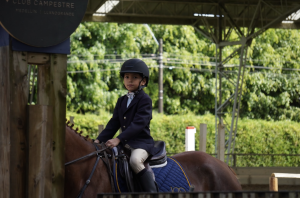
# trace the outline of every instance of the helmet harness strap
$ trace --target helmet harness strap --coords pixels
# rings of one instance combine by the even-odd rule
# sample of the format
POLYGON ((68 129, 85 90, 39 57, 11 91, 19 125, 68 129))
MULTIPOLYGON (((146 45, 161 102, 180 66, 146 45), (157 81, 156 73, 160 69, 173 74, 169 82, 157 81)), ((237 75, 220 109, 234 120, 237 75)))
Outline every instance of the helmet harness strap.
POLYGON ((142 90, 145 86, 146 85, 140 85, 143 80, 144 78, 145 80, 145 76, 143 76, 139 84, 138 91, 142 90))

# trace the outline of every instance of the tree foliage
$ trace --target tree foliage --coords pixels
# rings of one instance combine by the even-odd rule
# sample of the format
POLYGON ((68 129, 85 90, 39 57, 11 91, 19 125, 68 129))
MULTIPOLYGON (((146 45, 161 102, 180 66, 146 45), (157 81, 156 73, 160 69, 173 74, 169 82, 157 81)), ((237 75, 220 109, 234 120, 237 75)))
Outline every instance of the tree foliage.
MULTIPOLYGON (((69 58, 68 71, 68 109, 77 112, 97 111, 101 109, 112 111, 118 97, 126 93, 119 75, 120 66, 127 58, 142 58, 150 68, 150 83, 145 90, 153 100, 153 107, 158 108, 158 63, 156 58, 158 53, 158 46, 147 29, 144 25, 107 23, 91 23, 85 22, 80 25, 71 37, 71 54, 69 58), (73 71, 81 71, 81 73, 70 73, 73 71), (92 70, 97 72, 89 72, 92 70)), ((266 69, 259 69, 255 67, 250 68, 246 71, 243 97, 241 103, 241 116, 251 118, 258 118, 272 120, 300 120, 299 101, 299 75, 297 71, 288 71, 283 68, 299 69, 299 47, 300 35, 298 30, 280 30, 270 29, 253 40, 252 44, 248 50, 249 56, 248 64, 252 66, 261 66, 266 69)), ((190 26, 150 25, 156 38, 162 38, 164 45, 163 50, 164 64, 165 68, 163 77, 164 89, 164 112, 168 114, 185 114, 189 112, 200 114, 207 112, 214 113, 216 86, 215 75, 212 71, 214 67, 212 67, 216 51, 215 45, 198 33, 190 26)), ((227 98, 234 93, 235 87, 230 81, 223 79, 223 98, 227 98)), ((222 52, 224 57, 232 53, 236 47, 225 47, 222 52)), ((239 60, 235 57, 228 64, 238 64, 239 60)), ((233 81, 237 79, 232 77, 233 81)))
POLYGON ((300 81, 298 69, 300 64, 299 57, 296 55, 300 53, 298 43, 300 40, 300 35, 298 30, 270 29, 263 34, 257 37, 253 42, 250 49, 250 63, 254 66, 262 66, 267 69, 251 69, 246 76, 246 86, 244 90, 243 106, 241 115, 251 118, 258 118, 270 120, 284 120, 288 119, 298 121, 300 121, 299 96, 300 92, 299 85, 300 81))

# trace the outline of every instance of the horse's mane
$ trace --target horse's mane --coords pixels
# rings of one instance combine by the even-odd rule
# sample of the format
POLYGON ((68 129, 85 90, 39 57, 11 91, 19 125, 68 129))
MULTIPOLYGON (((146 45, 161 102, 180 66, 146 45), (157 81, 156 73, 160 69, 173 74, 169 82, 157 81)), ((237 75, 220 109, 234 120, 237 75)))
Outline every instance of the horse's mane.
POLYGON ((235 171, 234 171, 232 167, 228 166, 228 167, 235 176, 239 183, 240 183, 239 180, 238 176, 235 171))
POLYGON ((235 176, 237 176, 237 175, 233 169, 229 166, 227 167, 232 171, 235 176))
POLYGON ((84 136, 82 135, 83 131, 79 131, 78 127, 75 128, 77 129, 73 129, 74 125, 73 123, 72 125, 70 121, 66 119, 66 127, 67 127, 76 134, 83 138, 86 142, 87 141, 91 143, 93 143, 93 140, 89 138, 89 135, 84 136))

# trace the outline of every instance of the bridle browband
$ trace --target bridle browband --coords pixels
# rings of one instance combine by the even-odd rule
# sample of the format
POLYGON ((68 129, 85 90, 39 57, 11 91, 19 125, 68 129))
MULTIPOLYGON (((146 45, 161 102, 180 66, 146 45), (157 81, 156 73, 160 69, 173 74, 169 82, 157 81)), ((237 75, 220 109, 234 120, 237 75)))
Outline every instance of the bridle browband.
POLYGON ((65 166, 69 165, 76 162, 92 156, 97 155, 97 159, 95 163, 91 173, 88 179, 86 180, 85 184, 80 191, 77 197, 77 198, 81 198, 86 188, 90 182, 90 181, 100 159, 103 161, 107 168, 109 172, 111 185, 112 191, 115 192, 114 184, 113 179, 113 174, 110 167, 109 158, 113 158, 114 160, 114 153, 111 155, 107 154, 106 151, 107 148, 105 144, 103 143, 101 143, 102 149, 99 149, 97 145, 93 143, 96 149, 97 150, 89 154, 79 158, 66 163, 65 162, 65 166), (104 156, 105 160, 103 158, 104 156), (102 153, 103 151, 103 155, 102 153))

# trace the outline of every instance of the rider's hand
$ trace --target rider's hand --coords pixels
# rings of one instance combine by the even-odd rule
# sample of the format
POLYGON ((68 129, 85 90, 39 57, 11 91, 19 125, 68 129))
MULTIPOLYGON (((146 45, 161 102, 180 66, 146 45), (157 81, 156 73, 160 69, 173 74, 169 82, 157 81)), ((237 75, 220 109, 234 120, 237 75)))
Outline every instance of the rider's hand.
POLYGON ((93 142, 95 143, 99 143, 99 140, 97 139, 93 142))
POLYGON ((111 139, 106 142, 105 145, 110 148, 116 147, 120 142, 121 141, 117 138, 113 138, 115 139, 111 139))

